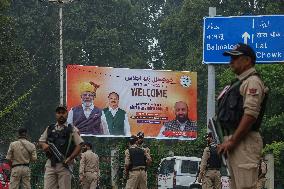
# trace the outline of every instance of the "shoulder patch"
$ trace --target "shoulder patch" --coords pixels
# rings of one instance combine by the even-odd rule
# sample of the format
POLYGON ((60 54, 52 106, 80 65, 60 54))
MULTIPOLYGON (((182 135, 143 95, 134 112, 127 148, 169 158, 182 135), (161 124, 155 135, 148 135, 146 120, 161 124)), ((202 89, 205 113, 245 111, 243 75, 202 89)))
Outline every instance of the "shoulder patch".
POLYGON ((256 88, 250 88, 249 87, 248 92, 247 94, 252 95, 258 95, 259 93, 258 89, 256 88))

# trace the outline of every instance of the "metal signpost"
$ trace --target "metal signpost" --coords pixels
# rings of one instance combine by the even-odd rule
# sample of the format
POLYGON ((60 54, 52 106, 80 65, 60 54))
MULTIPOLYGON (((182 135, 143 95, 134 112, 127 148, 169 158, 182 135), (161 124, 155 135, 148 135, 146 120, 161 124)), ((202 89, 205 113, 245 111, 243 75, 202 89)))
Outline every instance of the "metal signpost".
POLYGON ((257 63, 273 63, 284 62, 284 15, 268 15, 264 16, 246 16, 224 17, 204 17, 203 40, 203 63, 208 64, 223 64, 229 62, 229 58, 222 56, 223 52, 234 47, 234 45, 240 42, 250 45, 254 49, 256 53, 257 59, 257 63))
MULTIPOLYGON (((215 114, 215 70, 214 65, 212 65, 208 64, 208 82, 207 99, 207 126, 209 122, 209 119, 213 117, 215 114)), ((209 7, 209 16, 212 17, 216 16, 216 7, 209 7)), ((208 132, 208 127, 207 130, 208 132)))

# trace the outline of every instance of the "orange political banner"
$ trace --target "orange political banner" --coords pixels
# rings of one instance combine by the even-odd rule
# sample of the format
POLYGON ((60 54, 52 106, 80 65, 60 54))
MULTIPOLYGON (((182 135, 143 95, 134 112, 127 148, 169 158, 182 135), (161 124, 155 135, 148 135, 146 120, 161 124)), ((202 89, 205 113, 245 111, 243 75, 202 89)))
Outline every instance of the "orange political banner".
POLYGON ((163 71, 136 69, 114 68, 90 66, 68 65, 66 71, 67 75, 66 80, 67 85, 66 90, 67 106, 69 110, 68 122, 76 126, 82 135, 111 136, 126 136, 135 135, 139 132, 144 132, 145 137, 168 138, 188 139, 191 140, 197 138, 197 73, 185 71, 163 71))

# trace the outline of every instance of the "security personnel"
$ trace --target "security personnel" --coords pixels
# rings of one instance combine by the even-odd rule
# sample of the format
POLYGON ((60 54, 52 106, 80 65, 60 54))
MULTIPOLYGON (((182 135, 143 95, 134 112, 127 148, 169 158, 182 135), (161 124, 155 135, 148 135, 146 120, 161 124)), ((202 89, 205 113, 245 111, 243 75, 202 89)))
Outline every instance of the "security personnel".
POLYGON ((213 139, 212 133, 211 132, 206 135, 207 144, 209 145, 204 149, 204 150, 201 162, 199 175, 198 176, 198 182, 202 183, 202 189, 221 189, 221 176, 220 172, 221 164, 221 158, 219 154, 217 152, 217 147, 213 139))
POLYGON ((266 181, 267 165, 263 157, 262 157, 259 163, 258 174, 258 178, 257 187, 255 188, 259 189, 263 189, 265 186, 266 181))
POLYGON ((136 188, 143 189, 147 189, 147 175, 145 170, 147 166, 149 166, 152 160, 151 159, 150 154, 149 154, 143 149, 137 146, 137 137, 133 135, 130 138, 129 142, 130 146, 125 152, 125 169, 128 174, 129 172, 129 177, 126 184, 126 189, 138 189, 136 188))
POLYGON ((266 99, 268 90, 265 86, 259 75, 254 68, 256 60, 256 55, 253 49, 249 46, 245 44, 239 43, 232 50, 224 52, 223 55, 231 57, 230 66, 233 72, 237 75, 237 79, 219 95, 218 99, 217 118, 217 122, 222 128, 224 132, 224 142, 218 146, 218 152, 223 153, 228 156, 228 162, 231 179, 231 189, 249 189, 256 188, 256 186, 258 175, 258 164, 261 156, 261 152, 263 145, 259 130, 264 112, 266 99))
POLYGON ((146 151, 146 153, 150 154, 150 149, 145 145, 144 140, 144 133, 142 132, 138 132, 137 135, 137 146, 140 147, 146 151))
POLYGON ((81 156, 79 171, 79 174, 80 182, 83 187, 83 189, 94 189, 97 187, 99 178, 100 176, 99 162, 99 158, 97 154, 93 152, 92 151, 92 144, 88 142, 84 142, 82 146, 82 150, 83 152, 81 156))
POLYGON ((80 137, 76 128, 69 124, 67 124, 67 116, 68 112, 65 106, 58 106, 56 109, 56 117, 57 123, 49 126, 46 129, 39 139, 39 144, 43 150, 47 153, 48 159, 45 166, 44 185, 44 189, 52 189, 56 188, 63 189, 71 189, 71 180, 72 174, 70 168, 74 162, 74 158, 80 153, 81 147, 80 145, 83 141, 81 137, 80 137), (59 162, 55 155, 51 153, 51 151, 49 146, 52 142, 65 158, 64 162, 59 162))
POLYGON ((30 181, 30 177, 31 171, 30 173, 29 163, 32 161, 36 161, 37 157, 35 145, 27 140, 27 129, 21 127, 18 131, 18 140, 11 143, 8 150, 6 158, 12 165, 12 171, 10 179, 10 184, 9 189, 18 189, 20 184, 21 179, 22 181, 22 185, 24 189, 29 189, 31 188, 30 181))

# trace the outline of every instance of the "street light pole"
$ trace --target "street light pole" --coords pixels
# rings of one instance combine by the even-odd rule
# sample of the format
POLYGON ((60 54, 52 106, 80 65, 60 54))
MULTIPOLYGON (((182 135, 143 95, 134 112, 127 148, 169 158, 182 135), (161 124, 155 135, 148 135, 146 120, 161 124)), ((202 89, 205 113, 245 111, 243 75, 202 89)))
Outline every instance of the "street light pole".
POLYGON ((62 36, 63 38, 62 32, 63 34, 62 29, 63 23, 62 18, 63 20, 62 13, 62 4, 60 4, 59 7, 59 24, 60 32, 59 30, 60 40, 60 104, 63 105, 63 99, 64 85, 63 81, 64 77, 64 73, 63 58, 63 54, 62 39, 63 41, 62 36))
MULTIPOLYGON (((214 65, 212 65, 208 64, 208 84, 207 101, 207 132, 209 131, 208 127, 209 119, 213 117, 214 117, 215 113, 215 70, 214 65)), ((209 7, 209 16, 212 17, 216 16, 216 7, 209 7)))
POLYGON ((64 72, 63 55, 63 19, 62 8, 64 3, 72 2, 72 0, 48 0, 48 2, 53 3, 59 3, 59 46, 59 56, 60 65, 59 63, 60 69, 60 76, 59 78, 60 82, 59 99, 60 104, 63 105, 64 103, 64 72))

